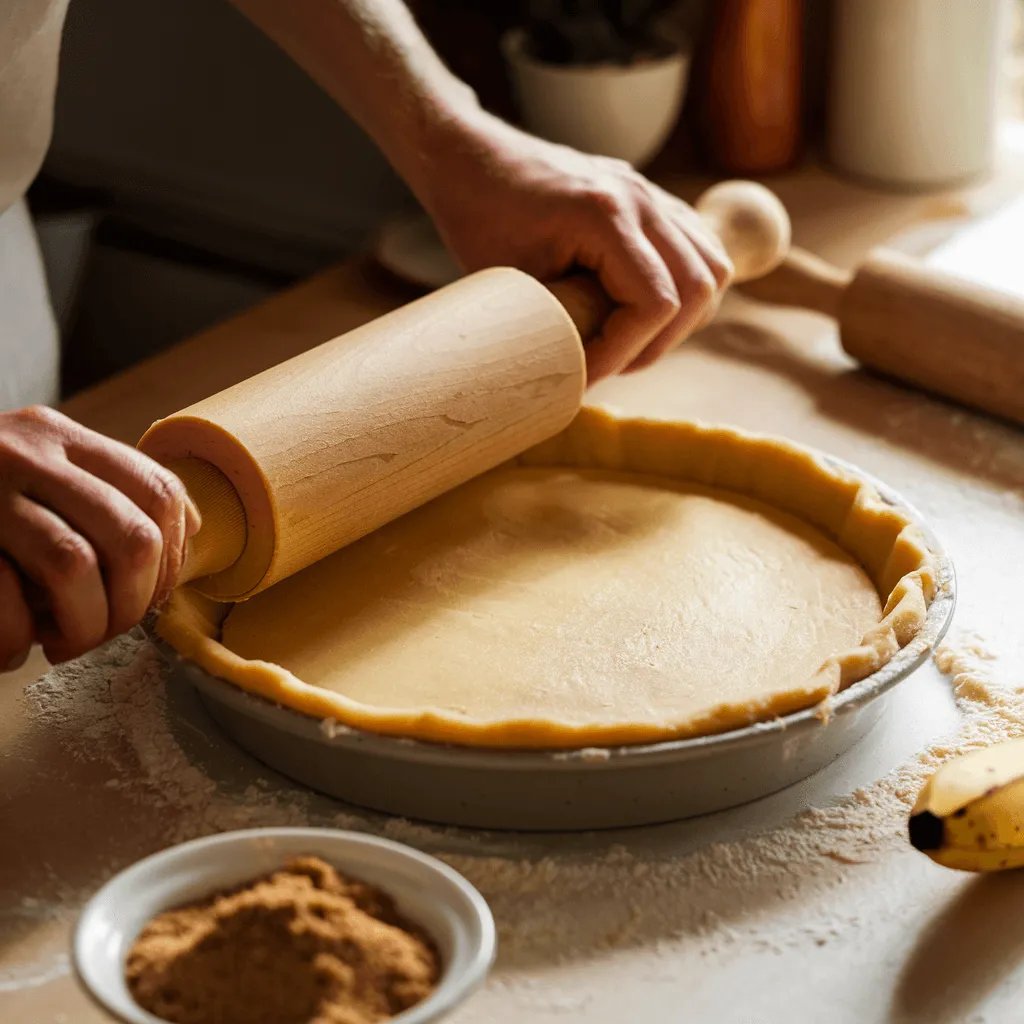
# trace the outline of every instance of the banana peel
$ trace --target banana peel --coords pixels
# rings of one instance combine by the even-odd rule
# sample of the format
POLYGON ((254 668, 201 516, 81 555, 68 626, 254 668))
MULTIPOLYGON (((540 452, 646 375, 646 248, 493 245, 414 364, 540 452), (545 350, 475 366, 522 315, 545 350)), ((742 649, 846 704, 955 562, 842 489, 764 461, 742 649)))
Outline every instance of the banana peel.
POLYGON ((971 752, 942 765, 923 787, 910 816, 909 833, 911 844, 937 863, 950 868, 969 871, 997 871, 1024 866, 1024 739, 1005 742, 971 752))

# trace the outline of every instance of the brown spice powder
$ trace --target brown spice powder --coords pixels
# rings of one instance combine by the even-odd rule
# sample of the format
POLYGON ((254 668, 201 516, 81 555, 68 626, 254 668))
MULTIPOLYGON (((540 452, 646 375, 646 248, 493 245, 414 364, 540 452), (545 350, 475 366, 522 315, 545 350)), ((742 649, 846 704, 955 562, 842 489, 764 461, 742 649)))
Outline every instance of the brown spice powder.
POLYGON ((431 942, 399 916, 390 898, 375 888, 341 877, 331 866, 314 857, 293 859, 281 870, 238 889, 159 915, 144 928, 129 953, 125 974, 132 995, 143 1008, 172 1024, 368 1024, 387 1020, 423 1000, 438 983, 439 962, 431 942))

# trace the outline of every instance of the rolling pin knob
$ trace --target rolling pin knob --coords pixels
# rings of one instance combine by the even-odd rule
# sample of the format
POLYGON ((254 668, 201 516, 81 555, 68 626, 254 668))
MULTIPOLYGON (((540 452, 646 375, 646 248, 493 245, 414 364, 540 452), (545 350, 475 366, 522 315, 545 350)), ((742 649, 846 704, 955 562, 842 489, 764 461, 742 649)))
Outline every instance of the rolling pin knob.
POLYGON ((791 225, 785 207, 774 193, 758 183, 738 180, 719 183, 702 194, 694 205, 703 220, 721 242, 736 268, 734 280, 738 283, 762 277, 776 268, 788 253, 791 241, 791 225))

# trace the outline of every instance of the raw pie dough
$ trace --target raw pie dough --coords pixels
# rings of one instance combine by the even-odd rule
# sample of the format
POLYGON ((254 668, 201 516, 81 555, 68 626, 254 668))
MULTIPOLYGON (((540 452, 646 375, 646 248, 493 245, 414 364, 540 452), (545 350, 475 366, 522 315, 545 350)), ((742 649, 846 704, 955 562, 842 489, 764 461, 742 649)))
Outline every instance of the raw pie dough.
POLYGON ((627 743, 716 732, 808 707, 876 670, 920 630, 935 584, 931 555, 915 526, 868 488, 794 445, 720 428, 619 419, 586 409, 566 431, 517 460, 459 488, 239 605, 221 605, 186 588, 176 593, 158 628, 165 638, 208 670, 253 692, 312 715, 377 732, 473 745, 571 747, 627 743))

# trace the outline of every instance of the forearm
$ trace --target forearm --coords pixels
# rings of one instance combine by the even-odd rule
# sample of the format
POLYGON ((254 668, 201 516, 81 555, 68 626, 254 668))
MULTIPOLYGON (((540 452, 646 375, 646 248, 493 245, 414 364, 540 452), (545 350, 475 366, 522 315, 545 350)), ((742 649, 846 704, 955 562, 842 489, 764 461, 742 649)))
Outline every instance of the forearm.
POLYGON ((431 151, 439 135, 480 113, 474 93, 445 67, 422 34, 402 0, 236 0, 230 1, 290 55, 375 141, 401 176, 419 193, 429 175, 431 151))
POLYGON ((616 305, 598 336, 586 345, 590 381, 655 360, 708 318, 733 269, 692 209, 652 185, 621 161, 592 156, 530 136, 481 110, 472 91, 449 72, 428 44, 402 0, 230 0, 276 42, 369 133, 430 214, 444 242, 466 272, 497 265, 516 267, 545 282, 579 266, 593 270, 616 305))

